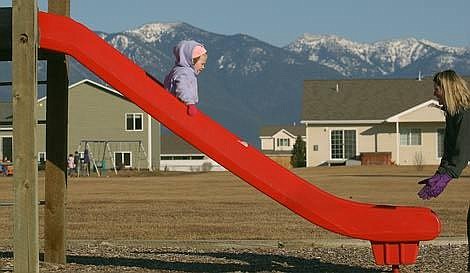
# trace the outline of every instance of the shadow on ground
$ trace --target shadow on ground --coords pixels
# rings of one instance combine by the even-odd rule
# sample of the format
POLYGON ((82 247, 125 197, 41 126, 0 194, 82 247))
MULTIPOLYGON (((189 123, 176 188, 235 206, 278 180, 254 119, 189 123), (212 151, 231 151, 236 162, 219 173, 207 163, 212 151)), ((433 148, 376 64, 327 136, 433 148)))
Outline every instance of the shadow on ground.
MULTIPOLYGON (((312 272, 335 273, 379 273, 384 271, 379 269, 375 269, 324 262, 316 258, 301 258, 293 256, 288 256, 272 254, 246 253, 216 252, 200 252, 196 253, 179 251, 160 251, 156 252, 148 252, 156 258, 129 258, 88 256, 67 255, 67 263, 74 263, 78 265, 108 266, 119 267, 134 267, 153 270, 171 270, 183 272, 271 272, 302 273, 312 272)), ((0 252, 0 258, 13 258, 12 252, 0 252)), ((41 254, 39 259, 43 260, 43 255, 41 254)))

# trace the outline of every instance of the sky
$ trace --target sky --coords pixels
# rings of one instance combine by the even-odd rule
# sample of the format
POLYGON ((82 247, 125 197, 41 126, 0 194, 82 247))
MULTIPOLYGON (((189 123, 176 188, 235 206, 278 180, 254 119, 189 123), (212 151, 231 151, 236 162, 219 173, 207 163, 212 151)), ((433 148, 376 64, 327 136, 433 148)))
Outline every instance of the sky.
MULTIPOLYGON (((229 35, 241 33, 249 35, 276 46, 285 46, 305 33, 316 34, 333 34, 356 42, 367 43, 392 39, 413 37, 428 40, 445 45, 460 47, 470 47, 470 0, 288 0, 201 0, 197 1, 175 0, 71 0, 71 16, 92 29, 110 33, 131 29, 147 23, 156 22, 184 22, 204 30, 220 34, 229 35)), ((47 10, 47 0, 39 0, 40 10, 47 10)), ((0 6, 11 6, 11 0, 0 0, 0 6)))

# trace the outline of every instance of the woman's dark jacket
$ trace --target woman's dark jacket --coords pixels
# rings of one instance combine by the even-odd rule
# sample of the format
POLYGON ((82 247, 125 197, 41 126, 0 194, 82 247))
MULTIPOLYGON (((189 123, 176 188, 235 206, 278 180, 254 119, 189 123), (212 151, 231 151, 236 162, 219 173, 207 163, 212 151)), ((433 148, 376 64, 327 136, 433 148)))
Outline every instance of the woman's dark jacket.
POLYGON ((446 112, 446 125, 444 139, 444 153, 439 167, 437 171, 439 174, 446 173, 454 178, 458 178, 470 159, 470 109, 465 110, 461 110, 453 116, 446 112))

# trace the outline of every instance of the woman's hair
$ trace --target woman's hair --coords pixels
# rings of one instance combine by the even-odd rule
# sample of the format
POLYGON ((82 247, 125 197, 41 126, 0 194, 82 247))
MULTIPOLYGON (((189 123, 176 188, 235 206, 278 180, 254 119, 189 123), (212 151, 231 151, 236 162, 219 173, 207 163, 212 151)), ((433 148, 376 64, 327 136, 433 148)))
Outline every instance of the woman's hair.
POLYGON ((466 81, 461 77, 453 70, 446 70, 437 73, 434 75, 433 82, 442 89, 444 95, 445 107, 447 111, 451 116, 457 113, 462 109, 470 109, 470 92, 467 85, 466 81))

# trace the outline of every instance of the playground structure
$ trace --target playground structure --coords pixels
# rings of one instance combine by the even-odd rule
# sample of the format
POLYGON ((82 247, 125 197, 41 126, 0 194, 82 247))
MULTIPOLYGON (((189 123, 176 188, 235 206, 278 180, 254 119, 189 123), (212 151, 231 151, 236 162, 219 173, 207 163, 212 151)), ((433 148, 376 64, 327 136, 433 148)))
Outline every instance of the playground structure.
MULTIPOLYGON (((141 162, 147 162, 148 160, 142 141, 123 140, 119 141, 113 140, 81 140, 77 150, 81 155, 85 153, 86 149, 89 153, 90 164, 89 168, 92 169, 100 176, 102 171, 106 171, 107 166, 117 174, 119 170, 126 167, 125 163, 116 160, 113 147, 117 146, 119 151, 127 150, 135 152, 137 155, 137 159, 130 158, 129 161, 133 161, 137 163, 136 169, 140 172, 141 166, 141 162), (127 149, 122 149, 124 145, 127 149), (109 166, 106 162, 110 162, 109 166)), ((78 168, 78 177, 84 171, 91 171, 78 168)), ((82 162, 84 157, 80 156, 82 162)))
MULTIPOLYGON (((163 88, 161 84, 86 27, 64 16, 39 11, 38 15, 39 37, 39 44, 42 50, 68 55, 74 58, 172 131, 239 177, 271 198, 305 219, 330 231, 350 237, 370 241, 376 264, 391 265, 393 272, 399 272, 399 265, 415 263, 419 248, 419 241, 433 240, 440 232, 440 223, 438 217, 428 208, 368 204, 342 199, 323 191, 279 165, 251 146, 244 145, 242 141, 203 113, 193 116, 188 116, 184 105, 163 88)), ((29 259, 25 264, 39 263, 36 259, 37 247, 29 247, 29 259)), ((31 219, 37 216, 37 202, 33 195, 32 210, 36 212, 29 215, 21 212, 31 219)), ((21 238, 37 238, 37 226, 28 231, 30 236, 21 238)), ((16 244, 21 245, 27 244, 26 239, 21 239, 15 229, 16 244)), ((23 175, 15 176, 19 184, 25 179, 23 175)), ((19 42, 26 42, 30 39, 20 35, 19 42)), ((18 166, 17 172, 21 173, 26 166, 18 166)), ((58 195, 63 194, 60 188, 53 194, 58 195)), ((20 197, 16 196, 16 203, 21 202, 20 197)), ((15 272, 18 264, 15 254, 15 272)), ((34 122, 29 121, 30 128, 34 126, 34 122)), ((46 195, 46 207, 50 205, 46 195)), ((14 205, 18 210, 24 207, 14 205)), ((37 177, 30 180, 37 182, 37 177)))

